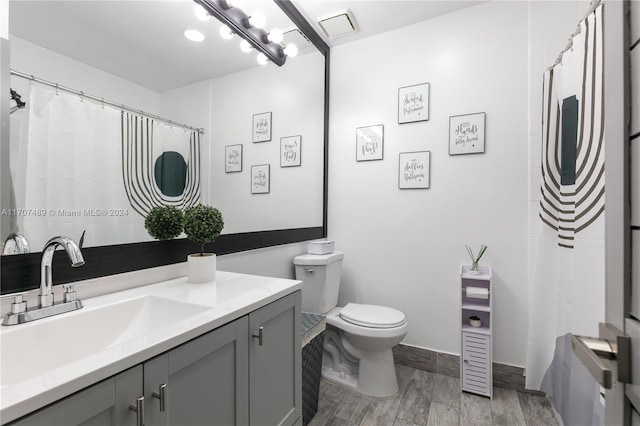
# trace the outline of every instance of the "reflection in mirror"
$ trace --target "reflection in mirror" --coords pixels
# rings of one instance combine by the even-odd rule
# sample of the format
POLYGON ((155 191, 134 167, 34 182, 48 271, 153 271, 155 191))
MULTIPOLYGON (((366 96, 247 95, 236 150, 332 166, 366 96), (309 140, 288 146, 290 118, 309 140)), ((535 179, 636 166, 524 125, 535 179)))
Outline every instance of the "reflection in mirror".
MULTIPOLYGON (((3 229, 23 235, 36 253, 53 235, 66 235, 78 241, 83 234, 85 248, 151 240, 144 228, 144 215, 153 205, 168 204, 183 207, 199 202, 217 206, 225 216, 225 234, 323 226, 324 57, 313 45, 299 46, 299 56, 288 59, 284 67, 258 65, 254 52, 245 55, 240 49, 238 36, 226 41, 219 36, 219 22, 197 20, 193 1, 91 1, 10 1, 10 11, 11 75, 10 85, 26 105, 10 114, 10 152, 11 183, 11 206, 3 206, 3 229), (269 193, 252 194, 251 165, 270 164, 269 193), (268 141, 253 142, 254 116, 270 112, 268 141), (281 167, 281 156, 291 154, 285 142, 295 136, 299 167, 281 167), (187 29, 199 29, 206 38, 201 44, 190 41, 181 34, 187 29), (235 151, 236 170, 226 171, 226 154, 231 146, 242 147, 235 151)), ((254 5, 265 13, 268 28, 291 29, 295 26, 273 2, 256 1, 254 5)), ((255 10, 249 0, 242 5, 255 10)))

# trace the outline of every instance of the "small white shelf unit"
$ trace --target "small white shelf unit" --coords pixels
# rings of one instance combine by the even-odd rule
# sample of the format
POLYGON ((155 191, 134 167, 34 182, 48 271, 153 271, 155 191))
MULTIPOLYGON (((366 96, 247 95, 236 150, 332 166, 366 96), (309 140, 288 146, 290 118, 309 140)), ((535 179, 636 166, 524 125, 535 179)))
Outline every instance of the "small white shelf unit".
POLYGON ((480 266, 477 274, 471 273, 469 265, 462 265, 460 270, 461 284, 461 351, 460 374, 462 391, 478 394, 492 398, 493 389, 492 382, 492 314, 493 305, 492 300, 492 269, 487 266, 480 266), (474 327, 470 325, 470 316, 480 317, 481 327, 474 327), (468 296, 467 289, 471 289, 468 296))

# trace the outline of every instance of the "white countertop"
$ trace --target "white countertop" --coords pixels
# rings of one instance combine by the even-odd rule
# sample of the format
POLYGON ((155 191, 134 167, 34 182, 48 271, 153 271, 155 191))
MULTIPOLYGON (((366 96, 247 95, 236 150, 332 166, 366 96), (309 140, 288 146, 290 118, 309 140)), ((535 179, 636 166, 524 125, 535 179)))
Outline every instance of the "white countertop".
MULTIPOLYGON (((263 306, 302 288, 301 281, 241 274, 218 271, 216 283, 200 284, 188 284, 185 277, 82 300, 84 309, 20 325, 0 327, 0 420, 2 424, 9 422, 160 354, 205 333, 243 316, 263 306), (15 340, 9 333, 17 333, 47 321, 49 327, 55 328, 57 323, 64 324, 76 315, 80 319, 90 311, 145 296, 151 296, 194 304, 205 307, 202 311, 184 320, 179 320, 155 329, 151 332, 126 340, 76 360, 64 361, 32 377, 25 373, 24 380, 15 380, 16 372, 30 372, 39 359, 46 360, 52 352, 51 342, 34 339, 21 347, 11 347, 3 343, 15 340), (15 350, 25 356, 8 356, 15 350)), ((89 331, 82 335, 70 335, 75 342, 90 342, 92 336, 89 331)), ((60 346, 53 349, 64 354, 65 343, 60 341, 60 346)))

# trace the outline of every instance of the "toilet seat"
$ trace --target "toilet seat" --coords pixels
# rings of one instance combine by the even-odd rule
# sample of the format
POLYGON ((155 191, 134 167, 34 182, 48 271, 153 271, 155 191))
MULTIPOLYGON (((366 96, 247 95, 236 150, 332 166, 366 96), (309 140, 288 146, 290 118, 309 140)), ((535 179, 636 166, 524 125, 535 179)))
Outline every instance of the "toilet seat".
POLYGON ((340 310, 339 314, 342 319, 352 324, 363 327, 383 329, 393 328, 401 326, 407 322, 405 316, 401 311, 385 306, 349 303, 340 310))

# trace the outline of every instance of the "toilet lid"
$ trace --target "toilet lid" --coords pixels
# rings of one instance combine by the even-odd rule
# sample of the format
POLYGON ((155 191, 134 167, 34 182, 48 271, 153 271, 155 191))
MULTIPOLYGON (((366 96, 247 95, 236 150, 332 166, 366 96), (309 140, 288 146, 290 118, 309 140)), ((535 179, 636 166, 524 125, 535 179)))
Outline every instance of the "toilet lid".
POLYGON ((349 303, 341 309, 339 314, 342 319, 353 324, 365 327, 374 328, 391 328, 400 326, 405 323, 405 316, 401 311, 384 306, 349 303))

